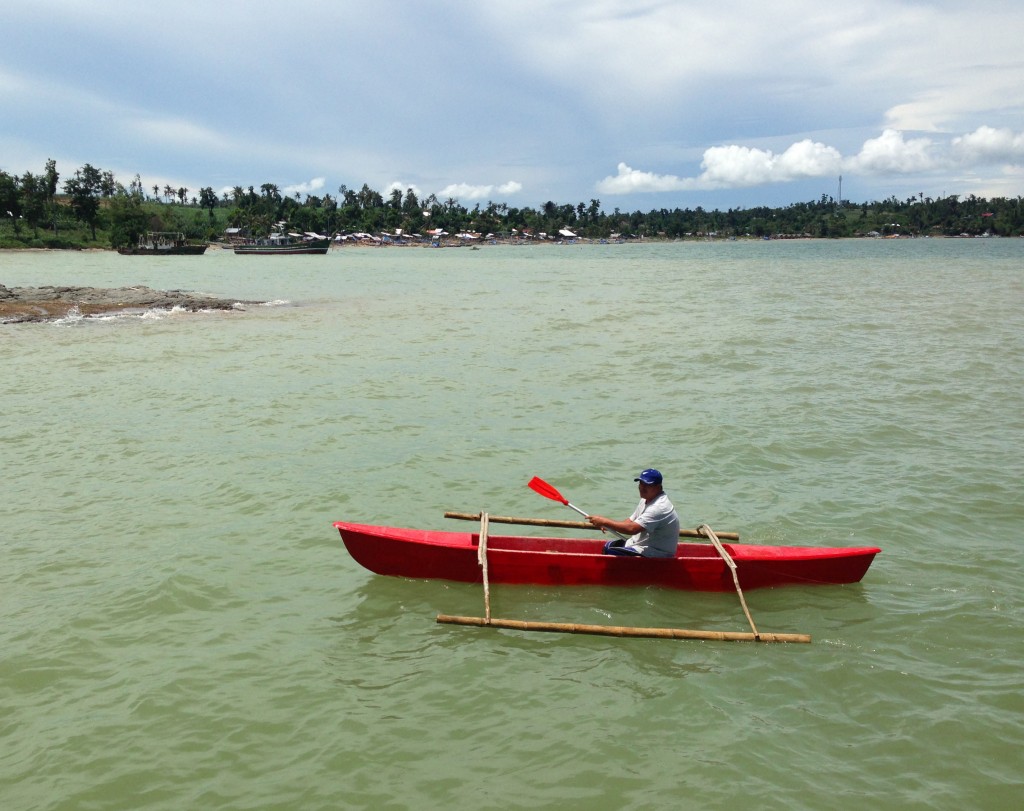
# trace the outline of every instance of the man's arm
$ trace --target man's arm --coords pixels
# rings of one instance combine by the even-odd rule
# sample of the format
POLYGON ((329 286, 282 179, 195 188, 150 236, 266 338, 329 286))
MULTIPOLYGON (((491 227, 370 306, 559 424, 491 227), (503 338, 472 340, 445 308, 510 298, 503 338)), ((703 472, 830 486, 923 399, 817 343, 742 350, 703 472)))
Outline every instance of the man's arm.
POLYGON ((630 536, 644 531, 645 528, 631 519, 617 521, 598 515, 588 515, 588 519, 590 523, 604 531, 610 530, 626 536, 630 536))

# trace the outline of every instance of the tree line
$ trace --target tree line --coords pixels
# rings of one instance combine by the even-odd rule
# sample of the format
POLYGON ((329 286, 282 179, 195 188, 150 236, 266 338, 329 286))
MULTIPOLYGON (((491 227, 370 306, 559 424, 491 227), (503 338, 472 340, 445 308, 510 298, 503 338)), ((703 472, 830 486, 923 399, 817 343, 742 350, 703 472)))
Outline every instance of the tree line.
POLYGON ((536 209, 489 201, 468 207, 452 197, 443 200, 432 194, 420 200, 414 189, 391 189, 386 196, 364 184, 358 191, 341 184, 336 194, 285 194, 272 182, 216 193, 210 186, 195 190, 167 185, 145 187, 138 173, 125 187, 110 172, 85 164, 61 182, 55 161, 50 159, 39 174, 10 175, 0 169, 0 213, 10 225, 0 237, 1 246, 77 247, 100 244, 118 247, 134 243, 147 231, 180 231, 193 240, 218 240, 228 226, 253 236, 264 236, 281 227, 324 234, 423 235, 439 230, 451 234, 470 232, 480 236, 556 238, 564 228, 585 239, 783 238, 787 237, 924 236, 1024 235, 1023 198, 984 198, 954 195, 934 199, 921 194, 908 198, 856 203, 823 195, 819 200, 782 206, 706 210, 702 207, 604 212, 598 199, 568 205, 548 201, 536 209))

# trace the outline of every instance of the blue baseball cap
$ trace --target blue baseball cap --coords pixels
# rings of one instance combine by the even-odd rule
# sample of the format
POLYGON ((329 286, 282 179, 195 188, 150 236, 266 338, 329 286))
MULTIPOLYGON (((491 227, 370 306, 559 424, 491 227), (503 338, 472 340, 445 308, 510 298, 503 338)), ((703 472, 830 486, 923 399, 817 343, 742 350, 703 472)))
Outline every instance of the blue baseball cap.
POLYGON ((638 477, 633 480, 637 482, 642 482, 649 485, 660 485, 663 479, 662 475, 657 469, 646 469, 640 473, 638 477))

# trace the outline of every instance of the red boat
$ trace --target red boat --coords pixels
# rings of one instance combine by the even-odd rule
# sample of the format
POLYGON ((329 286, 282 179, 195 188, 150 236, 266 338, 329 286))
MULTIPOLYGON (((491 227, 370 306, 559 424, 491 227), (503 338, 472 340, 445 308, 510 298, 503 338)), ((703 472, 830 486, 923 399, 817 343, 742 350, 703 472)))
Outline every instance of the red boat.
MULTIPOLYGON (((633 586, 656 586, 695 591, 726 592, 735 588, 730 569, 711 544, 679 542, 676 558, 649 558, 604 555, 603 540, 488 535, 486 546, 489 582, 509 584, 633 586)), ((482 582, 482 568, 478 560, 479 533, 421 530, 339 522, 334 523, 349 553, 359 564, 377 574, 413 578, 441 579, 465 582, 482 582)), ((828 548, 754 545, 724 542, 723 546, 733 559, 742 589, 788 585, 834 585, 860 582, 880 548, 828 548)))

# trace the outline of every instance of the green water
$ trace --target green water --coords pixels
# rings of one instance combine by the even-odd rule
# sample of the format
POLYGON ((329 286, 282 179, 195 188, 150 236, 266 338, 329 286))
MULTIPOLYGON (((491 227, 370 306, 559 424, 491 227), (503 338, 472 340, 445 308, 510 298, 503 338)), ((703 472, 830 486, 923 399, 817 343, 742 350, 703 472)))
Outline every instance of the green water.
MULTIPOLYGON (((148 285, 277 302, 243 312, 184 314, 0 326, 0 809, 329 809, 520 808, 1005 809, 1021 802, 1024 728, 1021 548, 1024 520, 1024 240, 922 240, 524 248, 334 250, 325 257, 123 257, 108 254, 0 253, 0 284, 148 285), (531 634, 436 625, 437 613, 483 615, 479 586, 378 578, 351 561, 330 524, 334 520, 462 530, 444 510, 572 519, 573 514, 525 487, 538 474, 589 511, 625 517, 636 499, 632 476, 649 465, 662 470, 685 527, 704 522, 753 542, 883 547, 863 583, 853 587, 758 590, 745 594, 760 631, 811 633, 812 645, 760 645, 531 634)), ((494 616, 540 621, 747 630, 736 595, 504 586, 491 589, 494 616)))

